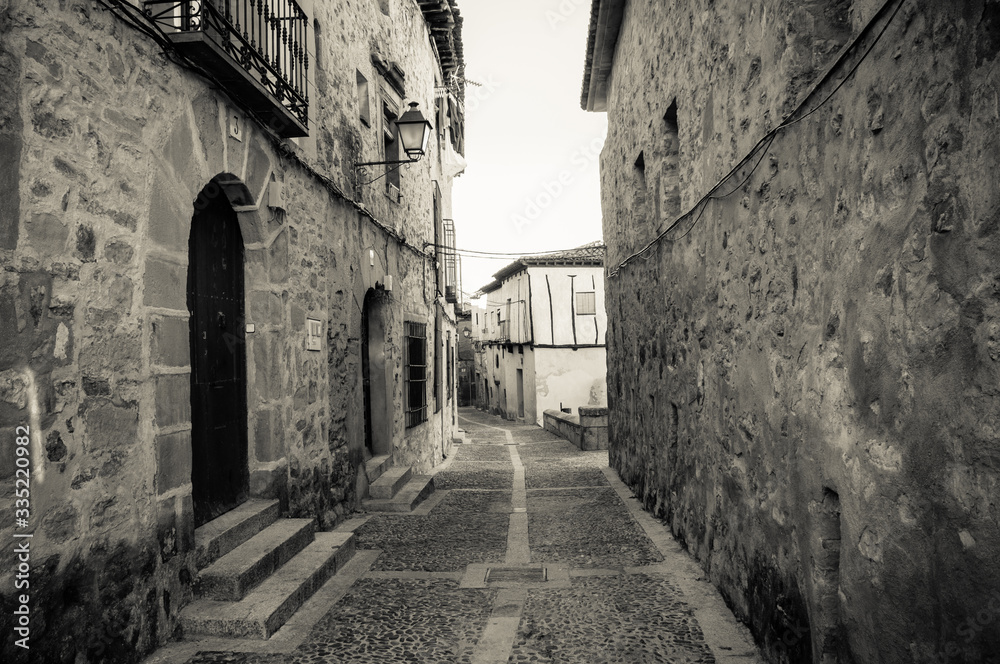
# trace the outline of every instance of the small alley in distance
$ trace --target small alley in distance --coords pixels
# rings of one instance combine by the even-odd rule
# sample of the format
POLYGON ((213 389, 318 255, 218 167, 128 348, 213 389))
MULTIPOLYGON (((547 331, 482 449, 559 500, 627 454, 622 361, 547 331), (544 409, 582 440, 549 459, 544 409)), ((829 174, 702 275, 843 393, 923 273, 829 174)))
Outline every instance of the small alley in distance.
POLYGON ((66 0, 0 0, 0 541, 0 661, 21 664, 537 663, 818 664, 1000 664, 1000 29, 1000 0, 66 0))

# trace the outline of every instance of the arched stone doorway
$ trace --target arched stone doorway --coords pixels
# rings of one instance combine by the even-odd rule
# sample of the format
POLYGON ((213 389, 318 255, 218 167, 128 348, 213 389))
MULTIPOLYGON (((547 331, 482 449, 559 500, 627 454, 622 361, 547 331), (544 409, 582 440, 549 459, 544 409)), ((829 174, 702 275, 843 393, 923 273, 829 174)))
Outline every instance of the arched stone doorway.
POLYGON ((187 294, 191 356, 192 492, 195 526, 201 525, 246 501, 249 493, 247 406, 247 377, 244 314, 244 240, 238 218, 225 189, 215 179, 197 197, 189 236, 187 294))
POLYGON ((366 293, 362 309, 361 352, 362 377, 364 396, 365 457, 392 454, 392 429, 394 418, 392 406, 391 382, 387 376, 391 369, 386 338, 389 311, 388 294, 384 291, 371 288, 366 293))

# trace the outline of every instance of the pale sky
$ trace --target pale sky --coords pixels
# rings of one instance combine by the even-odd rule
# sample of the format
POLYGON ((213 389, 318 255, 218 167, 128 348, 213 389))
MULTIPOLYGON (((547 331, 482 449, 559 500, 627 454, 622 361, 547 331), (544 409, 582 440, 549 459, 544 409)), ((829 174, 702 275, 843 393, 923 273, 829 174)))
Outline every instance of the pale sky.
MULTIPOLYGON (((527 252, 566 249, 602 238, 598 157, 606 134, 606 114, 585 112, 579 107, 591 0, 458 0, 463 19, 463 40, 467 79, 484 84, 480 87, 466 86, 466 171, 453 185, 453 210, 458 248, 502 252, 527 252)), ((475 259, 463 256, 463 290, 470 294, 491 281, 491 275, 513 260, 475 259)))

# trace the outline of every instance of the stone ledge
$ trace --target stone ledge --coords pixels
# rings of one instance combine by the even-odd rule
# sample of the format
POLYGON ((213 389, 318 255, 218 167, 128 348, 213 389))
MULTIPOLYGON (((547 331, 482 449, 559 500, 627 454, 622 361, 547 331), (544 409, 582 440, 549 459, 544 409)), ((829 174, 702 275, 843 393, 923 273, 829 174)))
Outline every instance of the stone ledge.
POLYGON ((553 433, 571 442, 583 451, 608 450, 607 408, 603 407, 578 407, 579 416, 551 409, 544 412, 544 429, 553 433))

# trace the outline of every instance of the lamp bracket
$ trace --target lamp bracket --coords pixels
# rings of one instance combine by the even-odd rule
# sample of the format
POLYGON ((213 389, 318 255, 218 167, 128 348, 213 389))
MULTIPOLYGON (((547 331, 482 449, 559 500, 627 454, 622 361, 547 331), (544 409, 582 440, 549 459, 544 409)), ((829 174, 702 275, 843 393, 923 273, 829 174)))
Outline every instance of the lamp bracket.
POLYGON ((385 165, 397 165, 415 163, 419 161, 419 158, 412 158, 407 160, 373 161, 375 162, 362 162, 354 164, 354 168, 357 169, 368 166, 385 165))

